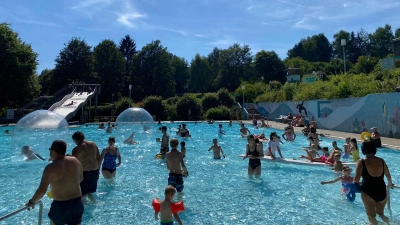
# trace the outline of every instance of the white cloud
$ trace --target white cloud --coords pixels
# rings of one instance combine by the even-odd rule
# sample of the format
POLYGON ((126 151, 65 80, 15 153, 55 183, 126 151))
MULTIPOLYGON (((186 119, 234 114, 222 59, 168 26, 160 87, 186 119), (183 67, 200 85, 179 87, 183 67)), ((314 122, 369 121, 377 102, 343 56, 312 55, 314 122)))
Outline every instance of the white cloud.
POLYGON ((101 6, 108 5, 113 3, 113 0, 84 0, 82 1, 81 1, 76 5, 72 7, 72 9, 76 9, 81 10, 87 8, 91 8, 101 6))
POLYGON ((120 23, 128 27, 137 27, 136 23, 134 22, 141 18, 145 18, 148 16, 145 14, 141 14, 136 12, 132 12, 130 13, 120 14, 117 20, 120 23))
POLYGON ((294 27, 297 28, 310 30, 314 30, 316 27, 317 26, 308 23, 309 21, 310 20, 306 17, 302 17, 304 18, 302 19, 296 23, 295 23, 294 27))

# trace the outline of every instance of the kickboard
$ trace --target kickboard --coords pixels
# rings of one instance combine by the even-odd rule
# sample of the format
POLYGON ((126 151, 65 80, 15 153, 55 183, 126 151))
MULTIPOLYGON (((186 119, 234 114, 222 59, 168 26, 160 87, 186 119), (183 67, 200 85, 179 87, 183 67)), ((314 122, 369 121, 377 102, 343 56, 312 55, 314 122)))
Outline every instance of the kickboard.
MULTIPOLYGON (((316 166, 329 166, 329 165, 324 163, 318 162, 311 162, 307 160, 295 159, 288 158, 284 158, 276 157, 274 161, 270 156, 265 156, 260 160, 267 161, 280 163, 293 164, 305 165, 316 166)), ((351 162, 349 163, 345 162, 341 162, 345 165, 356 165, 356 162, 351 162)), ((245 154, 241 154, 240 157, 243 157, 244 155, 245 154)))

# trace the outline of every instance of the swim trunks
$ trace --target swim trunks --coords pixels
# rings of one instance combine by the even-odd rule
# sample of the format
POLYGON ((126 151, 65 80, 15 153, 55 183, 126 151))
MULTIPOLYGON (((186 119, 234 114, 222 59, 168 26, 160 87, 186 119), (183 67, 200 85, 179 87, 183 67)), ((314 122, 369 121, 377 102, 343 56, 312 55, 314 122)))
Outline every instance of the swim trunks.
POLYGON ((221 157, 216 157, 218 158, 214 157, 214 159, 221 159, 221 157))
POLYGON ((168 179, 168 185, 171 185, 177 189, 177 192, 182 192, 184 188, 183 182, 183 178, 182 174, 180 174, 170 173, 168 179))
POLYGON ((82 195, 83 196, 89 193, 93 193, 96 192, 97 188, 97 182, 99 178, 99 170, 95 170, 91 171, 83 171, 84 178, 82 182, 80 184, 82 195))
POLYGON ((160 149, 160 153, 165 154, 168 152, 169 152, 169 148, 167 147, 162 148, 160 149))
POLYGON ((74 224, 80 224, 82 221, 82 217, 84 210, 84 206, 80 195, 79 197, 74 199, 63 201, 59 201, 55 200, 52 202, 50 210, 48 214, 48 217, 52 220, 55 225, 74 224))
POLYGON ((173 225, 173 221, 171 220, 168 220, 164 221, 160 221, 160 225, 173 225))

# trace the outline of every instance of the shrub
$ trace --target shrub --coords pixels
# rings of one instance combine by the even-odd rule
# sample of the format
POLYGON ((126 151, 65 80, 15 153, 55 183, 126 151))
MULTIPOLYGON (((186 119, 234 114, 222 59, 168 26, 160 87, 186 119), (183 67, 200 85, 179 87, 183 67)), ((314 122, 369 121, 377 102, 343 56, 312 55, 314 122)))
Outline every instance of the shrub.
POLYGON ((115 115, 119 115, 120 114, 125 110, 131 107, 133 107, 135 106, 133 102, 128 98, 127 97, 123 97, 121 98, 115 103, 115 107, 116 111, 115 110, 115 115))
POLYGON ((228 107, 224 106, 220 106, 218 107, 212 108, 206 111, 205 116, 206 119, 223 120, 229 120, 230 118, 230 111, 228 107))
POLYGON ((190 111, 192 120, 196 120, 199 118, 200 112, 200 105, 196 100, 195 98, 186 94, 180 98, 176 104, 176 107, 177 119, 182 120, 189 120, 189 109, 190 111))
POLYGON ((217 107, 219 105, 218 96, 217 94, 213 93, 209 93, 205 94, 201 102, 202 110, 205 111, 206 111, 211 108, 217 107))
POLYGON ((176 97, 171 97, 165 100, 164 103, 168 105, 174 105, 178 102, 179 98, 180 97, 178 97, 174 96, 176 97))
POLYGON ((222 88, 217 92, 219 104, 222 105, 229 107, 232 107, 234 105, 235 101, 232 96, 230 92, 225 88, 222 88))
POLYGON ((242 82, 240 86, 236 89, 234 93, 240 97, 237 98, 241 100, 239 101, 242 102, 242 98, 243 92, 244 90, 244 97, 245 95, 246 101, 247 102, 254 102, 257 97, 258 96, 264 94, 269 88, 265 83, 259 82, 253 84, 251 83, 246 82, 242 82), (245 88, 246 89, 242 90, 242 85, 246 86, 245 87, 245 88))
POLYGON ((297 83, 290 83, 286 82, 282 87, 283 92, 283 96, 286 102, 287 101, 292 101, 296 91, 297 87, 297 83))
POLYGON ((176 107, 176 105, 174 104, 172 105, 164 105, 165 107, 167 120, 172 121, 178 120, 177 112, 176 107))
POLYGON ((159 96, 148 96, 150 97, 146 97, 142 102, 142 105, 144 109, 148 111, 151 115, 155 115, 157 119, 164 120, 166 119, 165 111, 165 107, 162 102, 162 98, 159 96))
POLYGON ((395 63, 395 68, 400 68, 400 60, 396 59, 398 60, 395 60, 394 65, 395 63))
POLYGON ((275 90, 271 90, 273 91, 269 91, 257 97, 255 100, 256 103, 261 102, 280 102, 285 100, 284 95, 282 90, 277 91, 275 90))

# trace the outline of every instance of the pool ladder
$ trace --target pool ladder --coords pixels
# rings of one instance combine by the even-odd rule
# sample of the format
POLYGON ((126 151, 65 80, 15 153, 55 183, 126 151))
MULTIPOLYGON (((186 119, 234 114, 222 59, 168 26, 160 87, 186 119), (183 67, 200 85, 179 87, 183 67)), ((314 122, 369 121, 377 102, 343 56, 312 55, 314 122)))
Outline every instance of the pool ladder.
MULTIPOLYGON (((19 213, 28 209, 28 206, 26 206, 19 208, 12 212, 1 217, 0 216, 0 221, 2 221, 10 217, 19 213)), ((41 225, 42 223, 43 206, 43 204, 41 200, 38 200, 40 201, 35 202, 34 206, 35 205, 39 204, 39 210, 38 221, 38 225, 41 225)))

